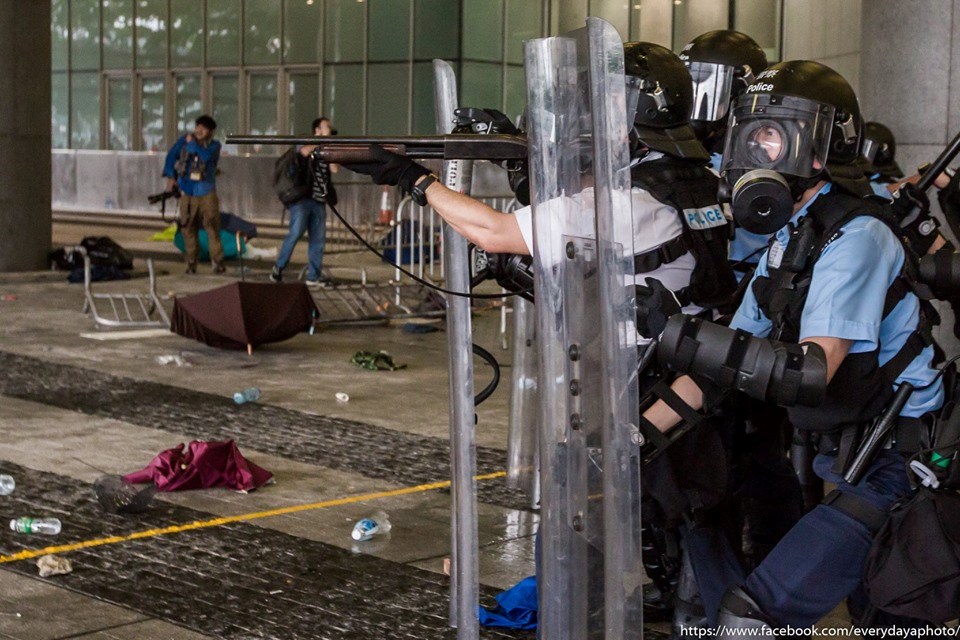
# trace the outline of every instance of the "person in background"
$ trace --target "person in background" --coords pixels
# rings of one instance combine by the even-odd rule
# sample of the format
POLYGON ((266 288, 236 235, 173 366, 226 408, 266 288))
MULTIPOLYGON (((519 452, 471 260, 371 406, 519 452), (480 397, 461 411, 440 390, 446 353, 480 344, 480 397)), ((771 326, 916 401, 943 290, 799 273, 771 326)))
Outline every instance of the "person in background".
MULTIPOLYGON (((290 217, 289 232, 281 247, 277 261, 269 278, 274 282, 281 282, 283 271, 289 263, 296 244, 304 234, 308 232, 308 269, 306 281, 307 286, 324 286, 332 283, 330 279, 322 275, 322 264, 325 245, 326 223, 326 204, 336 205, 337 199, 336 191, 332 183, 332 174, 339 171, 338 164, 328 164, 315 155, 316 145, 306 145, 298 147, 298 152, 304 160, 311 187, 309 195, 289 205, 290 217)), ((317 136, 336 135, 327 117, 319 117, 313 123, 313 133, 317 136)))
POLYGON ((198 235, 201 224, 206 230, 214 273, 225 273, 224 254, 220 238, 220 221, 219 202, 215 183, 221 148, 221 144, 212 137, 217 125, 210 115, 202 115, 196 119, 194 132, 180 137, 167 153, 163 174, 167 179, 167 190, 179 189, 181 195, 179 218, 185 244, 186 273, 195 274, 200 252, 198 235))

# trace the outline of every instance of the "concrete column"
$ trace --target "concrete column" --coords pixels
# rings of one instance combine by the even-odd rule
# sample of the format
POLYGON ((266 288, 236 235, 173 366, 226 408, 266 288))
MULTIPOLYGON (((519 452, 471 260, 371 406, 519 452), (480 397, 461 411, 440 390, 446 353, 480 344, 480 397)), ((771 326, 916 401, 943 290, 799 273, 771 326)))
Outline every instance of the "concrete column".
MULTIPOLYGON (((860 90, 861 108, 866 119, 879 121, 891 128, 897 142, 897 160, 907 175, 914 173, 918 165, 933 160, 960 129, 960 0, 868 0, 862 4, 862 26, 860 90)), ((945 305, 940 308, 945 320, 935 335, 950 355, 960 347, 952 333, 952 314, 945 305)), ((934 197, 934 213, 942 217, 934 197)), ((948 227, 942 226, 945 235, 953 239, 948 227)))
POLYGON ((0 272, 45 269, 51 241, 51 10, 50 0, 0 0, 0 272))

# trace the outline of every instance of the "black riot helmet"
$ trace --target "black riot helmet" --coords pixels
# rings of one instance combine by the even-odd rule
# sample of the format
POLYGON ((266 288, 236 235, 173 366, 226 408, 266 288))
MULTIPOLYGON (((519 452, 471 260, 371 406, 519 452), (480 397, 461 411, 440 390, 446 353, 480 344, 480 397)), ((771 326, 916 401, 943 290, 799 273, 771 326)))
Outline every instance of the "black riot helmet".
POLYGON ((881 123, 872 121, 866 123, 864 129, 861 156, 869 165, 867 169, 870 175, 879 174, 882 179, 893 182, 903 177, 903 172, 895 160, 896 146, 895 139, 890 129, 881 123))
POLYGON ((865 195, 870 192, 858 160, 859 143, 862 124, 857 97, 847 81, 837 72, 819 63, 810 61, 791 61, 778 64, 757 75, 756 79, 734 103, 730 117, 721 170, 726 182, 732 189, 734 215, 745 229, 758 233, 770 233, 787 223, 792 214, 792 203, 799 200, 804 191, 825 178, 858 195, 865 195))
POLYGON ((722 144, 730 105, 732 101, 744 92, 747 86, 753 83, 756 75, 765 70, 768 64, 765 52, 750 36, 736 30, 714 30, 696 37, 681 50, 679 57, 687 67, 692 79, 693 99, 690 115, 690 122, 701 141, 712 146, 722 144))
POLYGON ((703 160, 709 159, 709 155, 697 139, 689 123, 689 115, 693 96, 690 75, 685 66, 673 52, 663 46, 646 42, 629 42, 624 44, 626 77, 633 79, 640 89, 634 121, 634 133, 642 146, 676 157, 703 160))

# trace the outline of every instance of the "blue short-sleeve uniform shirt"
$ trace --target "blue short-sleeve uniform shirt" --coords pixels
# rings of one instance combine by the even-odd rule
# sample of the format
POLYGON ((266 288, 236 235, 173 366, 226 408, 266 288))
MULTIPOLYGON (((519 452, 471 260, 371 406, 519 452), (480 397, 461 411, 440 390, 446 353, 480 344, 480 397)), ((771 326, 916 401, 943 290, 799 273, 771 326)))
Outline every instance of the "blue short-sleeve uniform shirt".
MULTIPOLYGON (((879 347, 879 365, 883 365, 898 353, 920 322, 920 302, 914 294, 908 293, 884 319, 883 312, 886 293, 900 273, 905 259, 903 248, 894 233, 881 221, 868 216, 862 216, 845 223, 838 238, 829 244, 816 262, 801 319, 800 343, 812 337, 831 337, 853 341, 850 353, 869 352, 879 347)), ((760 337, 768 336, 773 325, 759 308, 751 284, 730 325, 760 337)), ((828 183, 791 219, 791 224, 776 232, 776 241, 761 256, 754 278, 768 276, 770 266, 775 267, 789 241, 791 225, 796 225, 814 201, 830 191, 832 185, 828 183)), ((901 415, 916 417, 940 407, 943 400, 942 383, 938 383, 914 392, 901 415)), ((897 382, 906 380, 919 387, 931 382, 937 373, 932 365, 933 347, 927 347, 898 377, 897 382)))

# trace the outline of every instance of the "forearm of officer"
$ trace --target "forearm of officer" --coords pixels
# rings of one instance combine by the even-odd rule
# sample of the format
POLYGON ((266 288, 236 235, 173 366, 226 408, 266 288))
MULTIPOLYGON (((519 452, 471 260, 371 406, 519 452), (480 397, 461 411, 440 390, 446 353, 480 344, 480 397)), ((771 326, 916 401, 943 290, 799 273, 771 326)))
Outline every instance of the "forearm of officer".
POLYGON ((426 189, 428 204, 449 224, 459 233, 478 246, 489 252, 499 253, 530 254, 514 216, 496 210, 476 199, 448 188, 438 182, 434 182, 426 189))
MULTIPOLYGON (((656 427, 662 433, 669 431, 681 421, 681 417, 662 400, 657 400, 644 412, 643 417, 656 427)), ((697 412, 703 407, 704 397, 702 390, 689 376, 684 375, 676 379, 670 387, 687 405, 697 412)))

